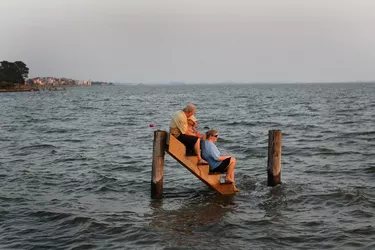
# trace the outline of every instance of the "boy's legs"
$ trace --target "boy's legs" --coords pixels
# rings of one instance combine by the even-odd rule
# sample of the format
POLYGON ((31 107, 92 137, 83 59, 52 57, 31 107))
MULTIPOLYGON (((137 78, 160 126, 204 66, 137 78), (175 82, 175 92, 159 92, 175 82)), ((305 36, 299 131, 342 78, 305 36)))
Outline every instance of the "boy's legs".
POLYGON ((234 170, 236 163, 236 159, 233 157, 231 157, 227 170, 226 181, 230 181, 234 183, 234 170))

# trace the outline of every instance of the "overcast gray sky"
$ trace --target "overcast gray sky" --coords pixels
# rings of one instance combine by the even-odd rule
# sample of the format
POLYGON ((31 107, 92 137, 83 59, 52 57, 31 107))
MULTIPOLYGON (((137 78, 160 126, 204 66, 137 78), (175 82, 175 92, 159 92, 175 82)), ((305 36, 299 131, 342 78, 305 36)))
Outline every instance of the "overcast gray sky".
POLYGON ((9 61, 22 60, 30 67, 30 76, 49 76, 121 82, 164 82, 173 81, 196 82, 295 82, 365 81, 375 80, 375 0, 104 0, 0 0, 0 59, 9 61))

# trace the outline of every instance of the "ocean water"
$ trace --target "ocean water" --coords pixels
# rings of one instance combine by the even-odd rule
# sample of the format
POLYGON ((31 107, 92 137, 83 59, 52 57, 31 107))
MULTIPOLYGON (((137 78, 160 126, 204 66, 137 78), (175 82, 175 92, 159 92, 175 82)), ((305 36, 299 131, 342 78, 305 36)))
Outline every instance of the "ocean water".
POLYGON ((375 249, 375 84, 303 84, 255 85, 117 86, 70 88, 64 91, 17 93, 0 93, 0 249, 375 249), (221 196, 210 189, 168 155, 165 155, 164 198, 152 200, 150 194, 153 132, 158 129, 167 130, 172 114, 188 103, 195 103, 198 108, 196 115, 200 122, 199 131, 204 132, 204 126, 217 129, 219 133, 218 148, 237 158, 236 182, 241 192, 232 196, 221 196), (272 129, 282 129, 282 185, 267 187, 267 159, 268 131, 272 129))

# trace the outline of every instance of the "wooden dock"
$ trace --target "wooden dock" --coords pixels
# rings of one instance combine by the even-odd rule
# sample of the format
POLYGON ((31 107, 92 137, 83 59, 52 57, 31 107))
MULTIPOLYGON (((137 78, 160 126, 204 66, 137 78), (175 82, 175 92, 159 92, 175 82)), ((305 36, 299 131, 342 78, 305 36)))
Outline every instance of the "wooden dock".
POLYGON ((193 174, 199 179, 211 188, 214 189, 223 195, 234 194, 235 192, 234 184, 220 184, 220 173, 209 173, 209 165, 197 165, 198 161, 198 156, 186 156, 186 147, 171 134, 167 140, 166 139, 167 144, 164 150, 170 155, 193 174))

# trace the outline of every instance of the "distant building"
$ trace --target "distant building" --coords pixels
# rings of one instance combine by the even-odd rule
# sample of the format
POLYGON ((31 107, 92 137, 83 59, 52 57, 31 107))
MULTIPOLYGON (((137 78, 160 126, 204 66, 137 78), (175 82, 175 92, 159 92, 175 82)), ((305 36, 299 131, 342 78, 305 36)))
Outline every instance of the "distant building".
POLYGON ((30 86, 79 86, 91 86, 92 84, 91 80, 85 81, 80 81, 72 79, 65 78, 45 77, 38 77, 34 78, 28 79, 25 81, 25 85, 30 86))

